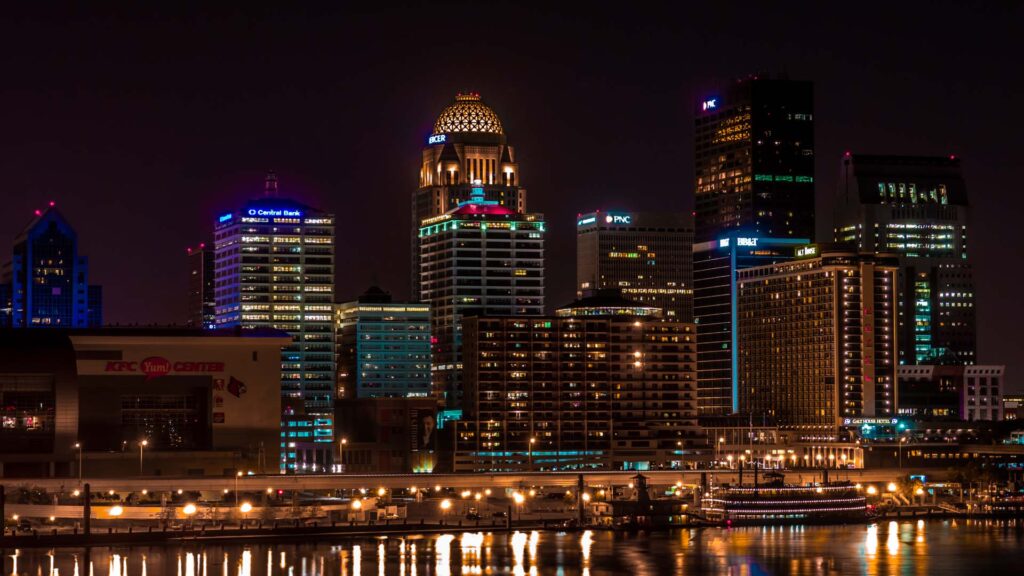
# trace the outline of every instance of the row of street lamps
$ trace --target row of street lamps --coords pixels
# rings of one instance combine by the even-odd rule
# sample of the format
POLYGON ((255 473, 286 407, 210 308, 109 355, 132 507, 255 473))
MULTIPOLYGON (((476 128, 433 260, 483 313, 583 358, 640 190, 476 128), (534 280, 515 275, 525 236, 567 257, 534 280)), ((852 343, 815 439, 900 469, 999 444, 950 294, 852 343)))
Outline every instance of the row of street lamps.
MULTIPOLYGON (((80 485, 83 479, 83 447, 81 442, 77 442, 72 446, 78 451, 78 479, 80 485)), ((142 439, 137 442, 139 449, 139 475, 143 476, 143 457, 144 449, 148 444, 148 439, 142 439)))

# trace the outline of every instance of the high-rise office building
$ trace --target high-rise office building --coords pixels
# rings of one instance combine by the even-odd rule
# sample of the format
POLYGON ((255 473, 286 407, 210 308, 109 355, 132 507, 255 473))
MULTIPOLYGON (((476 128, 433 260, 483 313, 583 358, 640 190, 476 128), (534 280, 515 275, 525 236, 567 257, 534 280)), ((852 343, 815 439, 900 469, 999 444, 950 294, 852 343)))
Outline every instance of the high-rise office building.
POLYGON ((264 197, 249 201, 237 209, 220 215, 215 225, 216 327, 269 328, 285 331, 294 338, 292 345, 283 348, 281 356, 281 392, 284 397, 302 401, 305 414, 315 418, 314 442, 287 447, 287 453, 306 463, 308 471, 329 470, 333 458, 332 437, 336 374, 334 324, 334 216, 278 195, 276 177, 268 175, 264 197))
POLYGON ((431 369, 430 307, 424 304, 393 302, 390 294, 374 286, 355 301, 337 304, 335 308, 335 320, 338 357, 338 397, 347 399, 425 397, 431 393, 431 369))
POLYGON ((694 325, 660 318, 661 310, 598 292, 557 311, 556 316, 499 318, 482 316, 466 318, 464 355, 466 392, 463 420, 457 423, 454 471, 495 471, 680 468, 696 446, 704 444, 697 428, 694 325))
POLYGON ((976 318, 973 276, 968 256, 968 202, 959 158, 951 157, 918 157, 847 154, 842 159, 836 210, 835 241, 855 244, 862 251, 888 252, 900 255, 900 362, 904 364, 976 364, 976 318))
POLYGON ((51 202, 45 210, 36 210, 34 219, 14 240, 13 259, 4 266, 3 283, 7 286, 0 294, 0 308, 5 319, 2 324, 16 328, 77 328, 98 327, 102 325, 102 288, 88 283, 89 270, 87 257, 79 255, 77 233, 51 202))
POLYGON ((697 331, 697 361, 699 406, 700 416, 722 416, 738 412, 738 373, 736 369, 739 351, 738 335, 736 330, 737 314, 736 273, 742 269, 784 262, 794 259, 796 248, 809 243, 808 239, 749 237, 733 234, 711 241, 694 245, 694 314, 697 331))
POLYGON ((695 193, 696 203, 695 242, 711 241, 738 228, 750 236, 786 238, 814 238, 815 205, 814 188, 814 132, 813 85, 809 82, 767 78, 749 78, 707 93, 696 106, 695 133, 695 193))
POLYGON ((686 213, 597 212, 578 215, 577 222, 577 294, 582 295, 585 290, 616 289, 627 299, 661 308, 666 319, 692 322, 693 232, 692 217, 686 213))
POLYGON ((187 326, 195 328, 212 329, 216 328, 215 265, 215 250, 212 242, 202 242, 195 247, 187 249, 189 273, 189 290, 187 303, 188 309, 187 326))
POLYGON ((755 416, 763 415, 776 421, 781 426, 809 433, 836 433, 844 418, 893 417, 897 412, 896 282, 898 258, 816 245, 797 248, 797 260, 745 269, 737 272, 738 394, 739 411, 755 416))
POLYGON ((483 102, 478 93, 457 94, 455 101, 444 109, 438 117, 423 149, 419 177, 419 186, 412 198, 411 219, 412 264, 411 268, 412 294, 416 297, 420 294, 419 241, 419 230, 422 220, 442 215, 469 199, 473 188, 482 189, 486 200, 497 202, 515 212, 526 213, 526 190, 520 185, 519 170, 514 149, 507 141, 504 128, 496 113, 483 102))
POLYGON ((470 199, 441 215, 423 220, 419 231, 420 279, 420 300, 430 305, 432 317, 434 391, 449 408, 459 408, 461 400, 461 325, 463 316, 474 314, 493 316, 527 316, 544 314, 544 248, 545 226, 543 215, 518 213, 497 200, 486 200, 484 186, 474 186, 470 199))

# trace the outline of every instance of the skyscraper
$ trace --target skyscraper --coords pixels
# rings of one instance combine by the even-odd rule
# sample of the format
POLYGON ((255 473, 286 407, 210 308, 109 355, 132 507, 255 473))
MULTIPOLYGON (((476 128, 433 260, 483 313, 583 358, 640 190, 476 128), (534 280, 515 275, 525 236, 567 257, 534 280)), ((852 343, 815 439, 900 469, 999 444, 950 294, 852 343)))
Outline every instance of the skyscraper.
POLYGON ((187 303, 188 309, 187 326, 196 328, 211 329, 216 328, 216 307, 214 270, 215 264, 215 251, 212 243, 201 242, 196 248, 188 248, 189 286, 189 291, 187 303))
POLYGON ((901 364, 976 364, 976 315, 973 276, 968 254, 968 202, 959 159, 954 157, 918 157, 847 154, 842 159, 836 210, 835 241, 856 244, 862 251, 889 252, 900 255, 899 307, 901 364))
POLYGON ((335 320, 338 356, 338 397, 347 399, 425 397, 431 393, 431 352, 430 307, 424 304, 393 302, 390 294, 374 286, 354 301, 335 305, 335 320))
POLYGON ((809 434, 836 432, 843 418, 890 417, 897 415, 896 370, 896 257, 812 245, 796 248, 797 258, 792 261, 744 269, 737 272, 738 394, 740 412, 773 418, 780 426, 802 430, 809 434))
POLYGON ((795 257, 795 248, 808 243, 809 239, 750 237, 734 233, 715 240, 694 245, 694 314, 697 332, 697 361, 699 408, 701 416, 723 416, 739 411, 738 382, 739 375, 736 368, 739 358, 737 291, 736 278, 737 272, 744 269, 789 261, 795 257))
POLYGON ((88 283, 88 257, 79 255, 77 233, 51 202, 45 210, 36 210, 34 219, 15 239, 12 259, 3 270, 3 281, 8 287, 0 292, 0 308, 7 310, 4 324, 17 328, 76 328, 97 327, 102 324, 102 288, 88 283))
POLYGON ((281 351, 281 392, 284 397, 303 401, 305 413, 319 418, 314 445, 289 447, 309 452, 299 460, 316 463, 314 469, 325 469, 333 455, 331 448, 336 372, 334 339, 334 216, 278 195, 276 177, 268 175, 264 197, 249 201, 238 209, 220 215, 215 225, 215 244, 216 324, 218 328, 237 327, 250 328, 269 327, 288 332, 294 343, 281 351))
POLYGON ((755 77, 737 82, 706 94, 697 105, 695 125, 695 195, 696 201, 695 242, 709 241, 740 228, 749 236, 785 238, 814 238, 814 132, 813 87, 810 82, 755 77))
POLYGON ((423 220, 419 231, 420 279, 420 300, 431 306, 434 347, 432 368, 435 393, 451 408, 459 408, 461 401, 461 319, 466 315, 513 316, 542 315, 544 310, 544 246, 545 226, 543 215, 518 213, 497 200, 486 200, 483 185, 474 185, 470 198, 442 215, 423 220))
POLYGON ((577 294, 582 295, 585 290, 617 289, 626 299, 661 308, 666 319, 692 322, 693 274, 692 259, 693 229, 691 216, 685 213, 597 212, 579 215, 577 219, 577 294))
POLYGON ((455 101, 444 109, 438 117, 422 154, 418 188, 413 195, 411 207, 412 277, 412 294, 416 297, 420 294, 419 241, 419 229, 424 219, 442 215, 469 199, 474 186, 483 190, 485 199, 493 201, 515 212, 527 212, 526 191, 519 183, 519 169, 513 147, 507 144, 504 128, 495 112, 483 102, 478 93, 457 94, 455 101))

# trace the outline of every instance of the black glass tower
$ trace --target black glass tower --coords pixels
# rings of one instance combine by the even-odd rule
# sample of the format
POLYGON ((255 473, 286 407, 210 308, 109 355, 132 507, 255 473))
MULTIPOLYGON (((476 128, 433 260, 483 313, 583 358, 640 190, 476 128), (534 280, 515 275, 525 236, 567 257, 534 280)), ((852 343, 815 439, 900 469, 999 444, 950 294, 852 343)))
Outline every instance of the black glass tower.
POLYGON ((707 93, 697 104, 695 127, 695 196, 696 200, 695 243, 714 240, 738 229, 751 236, 782 238, 814 238, 814 135, 813 86, 810 82, 756 77, 742 80, 707 93))

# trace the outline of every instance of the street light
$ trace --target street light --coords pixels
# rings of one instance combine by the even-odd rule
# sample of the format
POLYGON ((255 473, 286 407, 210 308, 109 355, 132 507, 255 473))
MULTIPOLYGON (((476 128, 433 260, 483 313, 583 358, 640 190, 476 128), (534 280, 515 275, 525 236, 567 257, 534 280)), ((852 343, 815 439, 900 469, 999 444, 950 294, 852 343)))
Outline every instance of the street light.
POLYGON ((452 502, 448 499, 445 499, 440 502, 439 506, 442 512, 445 517, 447 515, 452 506, 452 502))
POLYGON ((243 475, 243 471, 237 471, 235 477, 234 487, 235 505, 238 506, 239 504, 239 478, 243 475))
POLYGON ((521 521, 522 507, 525 501, 525 497, 520 493, 516 491, 513 496, 514 501, 517 506, 518 520, 521 521))
POLYGON ((716 445, 716 449, 715 466, 717 467, 719 462, 721 458, 721 447, 725 441, 725 437, 719 437, 716 445))
POLYGON ((532 436, 529 440, 528 448, 529 460, 529 469, 532 473, 533 469, 532 452, 534 444, 536 443, 536 438, 532 436))
POLYGON ((108 509, 108 515, 115 518, 121 516, 123 513, 123 507, 119 505, 115 505, 108 509))
POLYGON ((78 450, 78 481, 81 486, 83 474, 82 465, 83 460, 82 451, 82 446, 80 442, 76 442, 73 447, 78 450))
POLYGON ((148 444, 148 440, 144 439, 139 441, 139 475, 142 476, 143 474, 143 453, 144 449, 148 444))
POLYGON ((247 518, 247 514, 252 511, 253 505, 247 501, 242 503, 239 507, 239 509, 243 515, 243 523, 247 518))
POLYGON ((347 438, 341 438, 339 444, 339 473, 344 473, 345 469, 343 455, 344 457, 344 448, 347 443, 347 438))

